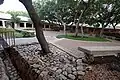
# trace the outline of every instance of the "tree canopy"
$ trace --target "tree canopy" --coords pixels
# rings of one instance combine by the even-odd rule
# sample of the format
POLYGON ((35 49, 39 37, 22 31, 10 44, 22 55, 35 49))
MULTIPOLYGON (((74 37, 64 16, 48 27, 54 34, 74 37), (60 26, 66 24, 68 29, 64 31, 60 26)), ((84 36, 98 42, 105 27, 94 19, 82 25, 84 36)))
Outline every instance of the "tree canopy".
MULTIPOLYGON (((34 5, 36 10, 40 17, 44 20, 48 20, 50 22, 56 21, 61 23, 62 24, 68 24, 72 23, 76 24, 76 29, 78 24, 78 27, 80 23, 83 23, 91 25, 94 27, 99 28, 97 27, 102 27, 102 29, 106 28, 108 26, 113 26, 115 30, 115 26, 120 22, 119 16, 120 18, 120 1, 118 0, 49 0, 43 1, 41 2, 45 4, 41 4, 40 0, 37 0, 34 5)), ((101 30, 101 34, 103 33, 101 30)))
MULTIPOLYGON (((66 28, 66 25, 71 24, 76 24, 76 31, 79 27, 80 22, 82 25, 83 23, 88 24, 91 26, 98 28, 98 27, 102 27, 101 34, 100 32, 101 36, 103 32, 105 27, 112 26, 115 30, 116 25, 120 22, 120 1, 118 0, 37 0, 33 2, 34 7, 41 20, 46 20, 50 23, 58 23, 66 28)), ((21 13, 20 15, 26 15, 25 13, 21 13)), ((0 3, 2 4, 4 0, 1 0, 0 3)), ((82 27, 81 28, 82 30, 82 27)))
POLYGON ((29 17, 29 14, 27 12, 19 11, 7 11, 6 13, 10 14, 14 15, 12 14, 19 16, 29 17))

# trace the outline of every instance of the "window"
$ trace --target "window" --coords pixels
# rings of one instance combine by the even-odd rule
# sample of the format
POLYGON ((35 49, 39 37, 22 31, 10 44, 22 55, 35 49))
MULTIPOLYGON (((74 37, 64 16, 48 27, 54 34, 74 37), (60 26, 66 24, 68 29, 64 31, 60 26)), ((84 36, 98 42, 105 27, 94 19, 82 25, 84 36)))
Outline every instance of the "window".
POLYGON ((15 25, 13 21, 12 23, 12 27, 13 29, 15 25))
POLYGON ((20 23, 20 27, 24 27, 24 23, 20 23))
POLYGON ((49 28, 49 25, 46 25, 46 28, 49 28))
POLYGON ((0 26, 3 26, 2 21, 0 21, 0 26))
POLYGON ((28 27, 32 28, 32 24, 28 23, 26 23, 26 27, 28 27))

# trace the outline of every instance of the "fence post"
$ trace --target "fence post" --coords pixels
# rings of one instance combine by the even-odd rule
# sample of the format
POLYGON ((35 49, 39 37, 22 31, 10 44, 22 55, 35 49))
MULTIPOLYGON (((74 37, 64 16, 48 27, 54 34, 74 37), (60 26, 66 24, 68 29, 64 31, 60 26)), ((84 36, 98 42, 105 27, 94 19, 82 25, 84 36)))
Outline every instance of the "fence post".
POLYGON ((15 39, 14 30, 5 28, 2 28, 0 31, 0 43, 4 48, 12 46, 15 46, 15 39))

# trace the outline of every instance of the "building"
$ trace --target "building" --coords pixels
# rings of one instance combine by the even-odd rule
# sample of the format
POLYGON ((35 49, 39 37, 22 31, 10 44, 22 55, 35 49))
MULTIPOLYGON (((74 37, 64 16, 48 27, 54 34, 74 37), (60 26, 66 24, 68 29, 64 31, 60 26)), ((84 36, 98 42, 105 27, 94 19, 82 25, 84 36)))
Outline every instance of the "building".
MULTIPOLYGON (((17 24, 13 22, 11 22, 11 17, 13 17, 9 14, 4 13, 0 13, 0 28, 13 28, 19 30, 34 30, 34 28, 33 24, 30 20, 30 18, 22 16, 19 16, 17 17, 21 19, 21 22, 18 24, 17 24), (9 21, 11 24, 12 25, 8 25, 9 21)), ((51 30, 51 26, 54 26, 50 24, 49 25, 46 21, 43 26, 43 29, 46 30, 51 30)))
MULTIPOLYGON (((89 34, 99 34, 101 32, 102 26, 101 26, 97 28, 94 27, 87 24, 83 24, 82 26, 83 26, 84 33, 89 34)), ((120 33, 120 24, 118 24, 117 26, 116 24, 115 31, 113 27, 114 26, 109 25, 105 28, 104 29, 104 33, 120 33)), ((70 24, 68 25, 67 26, 67 30, 70 30, 70 32, 75 32, 76 24, 71 24, 73 25, 70 24)), ((79 31, 81 34, 81 26, 80 28, 81 24, 79 24, 79 31)))
POLYGON ((13 24, 8 26, 7 23, 11 21, 11 17, 12 17, 10 14, 0 13, 0 27, 3 28, 12 27, 16 29, 22 29, 33 28, 33 24, 29 22, 29 18, 27 17, 19 16, 17 17, 21 19, 21 22, 18 24, 17 24, 13 22, 10 23, 13 24))
MULTIPOLYGON (((10 14, 0 13, 0 28, 13 28, 19 30, 25 30, 29 31, 27 30, 32 31, 34 30, 34 28, 33 24, 30 20, 30 18, 22 16, 18 16, 21 20, 22 21, 18 24, 17 24, 13 22, 12 22, 11 21, 11 17, 12 17, 10 14), (11 24, 12 25, 8 25, 8 22, 11 22, 12 23, 11 24)), ((49 23, 47 20, 42 20, 43 26, 43 30, 56 30, 54 31, 65 30, 62 28, 64 28, 60 23, 56 22, 49 23)), ((95 28, 92 26, 86 25, 88 24, 83 24, 83 28, 85 33, 89 34, 96 33, 100 33, 101 28, 95 28)), ((119 23, 116 27, 116 29, 115 31, 111 25, 110 27, 110 25, 106 27, 104 31, 107 32, 120 32, 120 25, 119 23)), ((76 25, 74 24, 71 25, 71 23, 67 25, 66 26, 66 30, 71 32, 75 32, 75 29, 76 25)), ((81 31, 79 26, 79 33, 81 31)), ((81 24, 78 25, 81 26, 81 24)))

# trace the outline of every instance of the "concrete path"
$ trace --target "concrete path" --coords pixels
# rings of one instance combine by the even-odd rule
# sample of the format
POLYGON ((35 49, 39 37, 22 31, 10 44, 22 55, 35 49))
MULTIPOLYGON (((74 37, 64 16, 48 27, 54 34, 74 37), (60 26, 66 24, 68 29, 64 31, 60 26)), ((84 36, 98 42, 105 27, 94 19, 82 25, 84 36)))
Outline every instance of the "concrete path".
MULTIPOLYGON (((51 31, 44 31, 45 37, 48 42, 53 43, 61 47, 63 47, 63 49, 68 50, 70 51, 68 52, 70 52, 79 58, 81 58, 85 55, 80 51, 79 52, 78 47, 83 46, 97 46, 95 47, 100 46, 120 46, 120 42, 119 41, 105 42, 99 42, 85 41, 72 40, 68 39, 63 39, 65 38, 61 39, 57 39, 56 36, 63 33, 59 32, 51 31)), ((36 38, 37 37, 32 37, 34 38, 16 38, 16 45, 21 44, 30 43, 34 42, 38 42, 36 38)))
MULTIPOLYGON (((56 36, 63 33, 59 32, 53 31, 44 31, 44 33, 45 37, 48 42, 55 42, 60 40, 61 39, 57 39, 56 36)), ((32 37, 30 38, 17 38, 15 39, 16 45, 21 44, 31 43, 34 42, 38 42, 36 37, 32 37)))
POLYGON ((65 48, 71 51, 74 55, 79 57, 80 58, 84 56, 83 52, 79 51, 78 48, 78 47, 83 46, 97 46, 95 47, 100 46, 120 46, 120 42, 119 41, 105 42, 99 42, 87 41, 83 41, 73 40, 67 39, 64 39, 60 40, 54 43, 56 44, 63 47, 64 48, 65 48))

